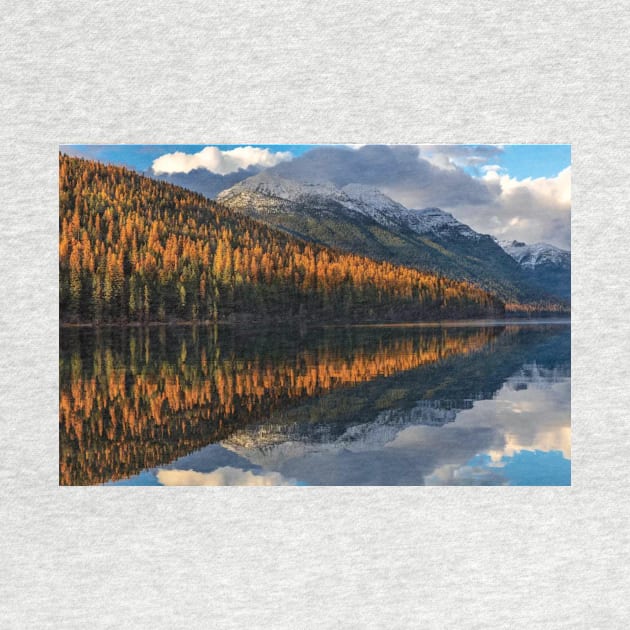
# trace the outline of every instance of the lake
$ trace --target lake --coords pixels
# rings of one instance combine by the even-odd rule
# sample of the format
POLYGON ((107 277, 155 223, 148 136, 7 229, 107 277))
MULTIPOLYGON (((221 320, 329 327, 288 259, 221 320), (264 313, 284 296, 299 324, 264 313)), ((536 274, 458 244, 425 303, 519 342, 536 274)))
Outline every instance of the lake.
POLYGON ((570 325, 565 321, 499 321, 422 325, 306 328, 290 326, 246 331, 226 326, 152 326, 141 328, 62 328, 60 336, 60 485, 132 484, 136 485, 571 485, 570 371, 570 325))

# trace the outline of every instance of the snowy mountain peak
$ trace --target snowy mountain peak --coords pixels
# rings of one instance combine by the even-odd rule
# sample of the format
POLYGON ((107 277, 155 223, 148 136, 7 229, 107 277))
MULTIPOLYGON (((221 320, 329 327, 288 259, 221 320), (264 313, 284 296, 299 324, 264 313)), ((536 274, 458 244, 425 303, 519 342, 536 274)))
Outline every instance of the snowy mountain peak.
POLYGON ((407 208, 393 200, 376 188, 357 184, 349 184, 338 191, 335 200, 349 209, 371 218, 382 225, 390 227, 404 223, 405 213, 409 212, 407 208))
POLYGON ((476 232, 466 225, 457 220, 453 215, 438 208, 432 207, 418 210, 408 210, 410 215, 408 221, 410 227, 419 233, 432 233, 438 235, 448 232, 457 234, 464 237, 476 240, 483 236, 476 232))
POLYGON ((217 201, 235 206, 241 205, 238 201, 248 203, 252 201, 251 196, 261 196, 287 202, 303 202, 314 201, 319 205, 336 204, 353 212, 366 216, 383 225, 390 227, 400 225, 402 213, 409 212, 406 208, 388 197, 376 188, 355 184, 340 188, 329 182, 306 182, 289 180, 266 171, 244 180, 231 188, 219 194, 217 201))
POLYGON ((514 240, 501 240, 495 239, 498 244, 515 260, 524 268, 533 269, 542 265, 550 265, 569 268, 570 264, 570 252, 559 248, 553 245, 539 242, 540 243, 528 244, 514 240))
POLYGON ((390 198, 377 188, 353 183, 340 188, 329 182, 297 182, 265 171, 242 181, 231 188, 219 194, 217 201, 230 204, 235 207, 245 204, 253 204, 256 200, 252 196, 259 198, 258 206, 264 205, 259 196, 265 197, 268 205, 271 198, 276 200, 273 211, 281 211, 283 202, 296 202, 315 201, 319 204, 333 203, 346 209, 369 218, 388 228, 406 228, 420 234, 432 234, 436 236, 453 235, 477 240, 482 236, 456 219, 452 215, 437 208, 428 208, 421 210, 411 210, 390 198))
POLYGON ((377 207, 388 208, 403 211, 407 209, 401 204, 393 200, 378 189, 374 187, 358 184, 349 184, 340 189, 345 193, 349 199, 377 207))
POLYGON ((297 201, 305 197, 316 196, 327 196, 334 195, 338 189, 331 183, 309 183, 290 180, 263 170, 263 172, 243 180, 231 188, 223 191, 218 195, 217 200, 221 202, 245 192, 254 193, 293 201, 297 201))

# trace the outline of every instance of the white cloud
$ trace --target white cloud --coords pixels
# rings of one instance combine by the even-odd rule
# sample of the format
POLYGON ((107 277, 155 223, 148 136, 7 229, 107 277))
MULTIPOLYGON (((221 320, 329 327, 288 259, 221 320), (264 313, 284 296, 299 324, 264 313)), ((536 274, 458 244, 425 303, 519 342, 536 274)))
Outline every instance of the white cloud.
POLYGON ((553 205, 569 207, 571 202, 571 166, 567 167, 556 176, 551 178, 542 178, 518 180, 507 175, 499 173, 499 167, 493 165, 487 167, 483 179, 491 185, 498 183, 501 189, 501 196, 505 202, 509 198, 525 192, 533 197, 538 204, 553 205))
POLYGON ((273 152, 266 148, 247 146, 239 147, 226 151, 222 151, 216 147, 209 146, 194 154, 189 154, 182 152, 169 153, 161 156, 153 161, 152 168, 155 174, 189 173, 195 169, 204 169, 216 174, 224 175, 253 166, 267 168, 292 159, 293 155, 290 151, 278 152, 273 152))
POLYGON ((229 466, 225 466, 208 473, 204 473, 188 470, 160 469, 157 474, 158 481, 167 486, 266 486, 295 485, 294 481, 286 479, 280 474, 276 472, 263 472, 259 474, 229 466))
POLYGON ((571 166, 567 167, 555 177, 519 180, 493 166, 485 168, 485 173, 481 179, 493 193, 494 198, 491 203, 453 209, 455 216, 477 230, 488 233, 503 239, 515 239, 531 243, 543 241, 565 248, 570 248, 571 178, 571 166))
POLYGON ((456 423, 441 427, 413 426, 403 429, 389 446, 408 449, 429 444, 442 456, 433 472, 424 479, 426 484, 466 485, 472 483, 505 483, 500 469, 512 458, 525 451, 534 452, 561 452, 565 459, 571 459, 570 378, 562 369, 550 370, 530 364, 508 379, 491 399, 475 401, 472 408, 458 412, 456 423), (492 428, 495 436, 494 440, 474 453, 489 455, 489 465, 471 466, 465 462, 473 455, 458 451, 456 439, 449 440, 449 434, 465 427, 473 436, 476 431, 492 428))
POLYGON ((505 168, 497 164, 488 164, 481 166, 481 170, 485 173, 501 173, 506 172, 505 168))
POLYGON ((502 153, 503 147, 499 145, 418 145, 419 153, 419 157, 429 162, 433 165, 443 170, 455 170, 459 168, 472 167, 481 167, 492 158, 502 153))

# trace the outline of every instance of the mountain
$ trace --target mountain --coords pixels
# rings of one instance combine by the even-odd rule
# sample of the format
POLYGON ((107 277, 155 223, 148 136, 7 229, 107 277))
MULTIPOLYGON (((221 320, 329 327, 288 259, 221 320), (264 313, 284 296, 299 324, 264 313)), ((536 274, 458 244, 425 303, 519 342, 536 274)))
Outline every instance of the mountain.
POLYGON ((548 292, 566 299, 570 299, 571 269, 571 257, 570 252, 546 243, 540 243, 528 244, 514 240, 510 241, 496 241, 523 269, 533 282, 546 289, 548 292))
POLYGON ((60 320, 67 322, 129 322, 185 320, 283 321, 292 318, 324 322, 399 321, 503 315, 505 305, 495 296, 469 283, 442 278, 432 273, 311 243, 229 210, 191 191, 145 177, 126 169, 61 155, 59 172, 60 234, 60 320))
POLYGON ((351 184, 339 187, 329 182, 311 183, 287 179, 269 171, 265 171, 246 179, 219 194, 216 200, 222 205, 295 235, 321 244, 404 265, 427 270, 453 278, 471 281, 509 301, 535 302, 549 298, 547 287, 538 284, 538 276, 527 271, 490 236, 478 233, 439 208, 409 209, 391 199, 375 188, 357 184, 351 184))
POLYGON ((540 243, 528 244, 514 240, 511 241, 499 240, 498 244, 523 267, 529 269, 533 269, 545 266, 550 266, 566 268, 570 267, 570 252, 546 243, 540 243))

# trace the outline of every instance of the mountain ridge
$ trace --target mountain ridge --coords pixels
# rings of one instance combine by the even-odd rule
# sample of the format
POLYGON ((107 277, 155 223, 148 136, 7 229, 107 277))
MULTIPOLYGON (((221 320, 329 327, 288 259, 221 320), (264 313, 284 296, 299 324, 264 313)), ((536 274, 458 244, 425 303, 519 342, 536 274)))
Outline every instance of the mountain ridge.
POLYGON ((497 240, 498 244, 518 263, 531 280, 564 299, 570 300, 571 270, 571 253, 553 245, 541 242, 529 244, 514 240, 497 240))
POLYGON ((529 244, 515 240, 497 240, 497 243, 522 266, 533 269, 540 265, 549 264, 561 265, 566 267, 570 267, 570 252, 548 243, 540 242, 529 244))
POLYGON ((566 300, 570 292, 561 290, 566 279, 562 274, 555 276, 547 286, 545 273, 532 273, 493 237, 479 233, 439 208, 410 209, 393 200, 376 188, 359 184, 348 184, 342 187, 326 181, 308 182, 291 180, 271 172, 263 171, 221 192, 217 198, 218 202, 234 211, 250 216, 305 239, 380 259, 427 270, 454 278, 473 282, 509 301, 536 302, 554 297, 566 300))

